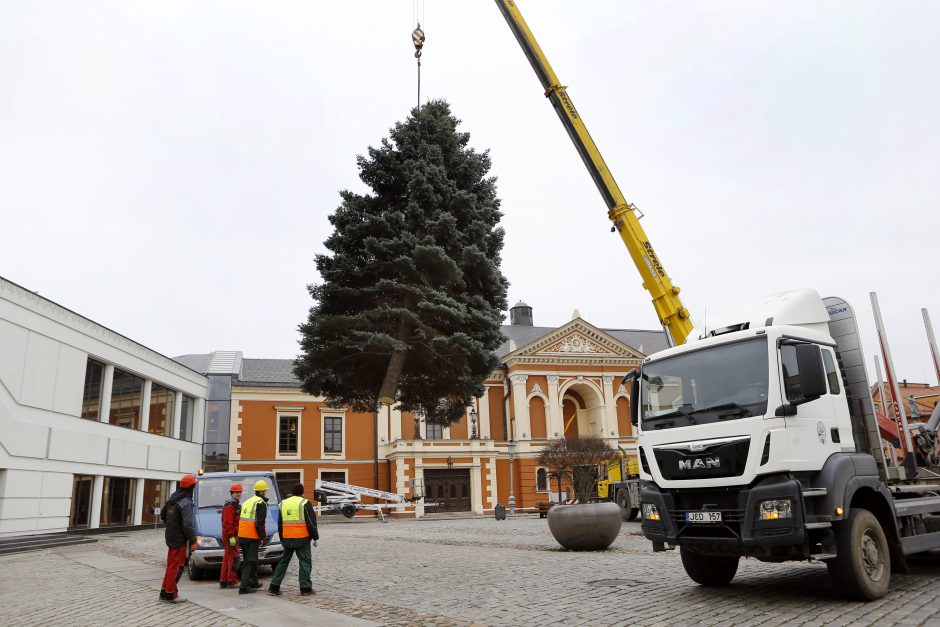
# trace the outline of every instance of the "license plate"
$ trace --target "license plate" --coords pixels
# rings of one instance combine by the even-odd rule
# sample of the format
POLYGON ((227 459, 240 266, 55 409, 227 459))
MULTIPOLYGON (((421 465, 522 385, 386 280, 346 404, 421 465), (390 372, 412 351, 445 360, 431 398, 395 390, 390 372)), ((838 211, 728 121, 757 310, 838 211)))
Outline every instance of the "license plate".
POLYGON ((700 511, 698 512, 686 512, 685 517, 686 522, 693 523, 718 523, 722 522, 722 512, 700 511))

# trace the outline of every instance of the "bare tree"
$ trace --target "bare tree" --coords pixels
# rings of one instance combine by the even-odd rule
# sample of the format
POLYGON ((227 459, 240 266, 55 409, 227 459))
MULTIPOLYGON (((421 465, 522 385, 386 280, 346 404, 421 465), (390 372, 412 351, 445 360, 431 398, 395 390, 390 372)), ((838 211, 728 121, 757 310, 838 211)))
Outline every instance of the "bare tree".
POLYGON ((570 481, 579 502, 586 503, 592 498, 602 467, 604 471, 618 456, 618 452, 601 437, 592 435, 568 439, 563 438, 551 440, 539 455, 538 464, 545 467, 552 476, 559 478, 559 487, 562 480, 570 481))

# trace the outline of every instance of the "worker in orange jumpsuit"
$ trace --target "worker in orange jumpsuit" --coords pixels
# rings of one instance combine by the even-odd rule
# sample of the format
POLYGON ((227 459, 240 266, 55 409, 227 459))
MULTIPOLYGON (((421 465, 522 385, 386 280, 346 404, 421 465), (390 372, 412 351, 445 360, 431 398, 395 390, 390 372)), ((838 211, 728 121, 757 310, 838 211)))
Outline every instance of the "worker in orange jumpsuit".
POLYGON ((240 515, 240 500, 243 489, 239 483, 234 483, 230 489, 231 499, 223 505, 221 517, 222 533, 222 539, 224 554, 220 577, 220 588, 236 587, 240 580, 235 566, 235 562, 239 554, 238 541, 238 531, 240 515))
POLYGON ((171 495, 161 511, 161 519, 165 524, 165 541, 168 548, 166 570, 160 593, 160 600, 176 603, 186 602, 185 598, 179 596, 177 584, 182 574, 187 557, 187 548, 191 546, 192 550, 196 549, 196 536, 193 522, 194 516, 193 493, 197 480, 193 474, 187 474, 179 481, 179 489, 171 495))

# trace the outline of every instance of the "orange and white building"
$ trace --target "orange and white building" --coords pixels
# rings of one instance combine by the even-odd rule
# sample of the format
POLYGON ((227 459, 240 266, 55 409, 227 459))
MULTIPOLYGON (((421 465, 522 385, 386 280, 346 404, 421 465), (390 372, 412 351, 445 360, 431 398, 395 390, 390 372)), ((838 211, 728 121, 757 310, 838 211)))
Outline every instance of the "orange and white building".
POLYGON ((292 372, 292 359, 249 359, 236 352, 182 356, 178 361, 213 378, 208 364, 227 364, 232 378, 227 463, 231 470, 274 470, 283 489, 298 481, 311 488, 316 479, 338 481, 410 496, 415 485, 423 485, 427 501, 441 504, 434 508, 412 507, 397 513, 410 516, 445 511, 492 512, 498 503, 508 507, 511 495, 517 512, 560 497, 551 492, 546 471, 535 463, 541 448, 551 439, 596 433, 632 455, 636 447, 629 418, 629 395, 621 381, 648 354, 667 347, 663 331, 601 329, 580 318, 576 311, 572 321, 559 327, 534 327, 531 307, 521 302, 510 310, 510 324, 501 328, 507 340, 496 352, 502 365, 485 380, 485 394, 476 400, 462 419, 445 428, 427 424, 413 415, 385 407, 377 415, 326 405, 322 399, 305 394, 292 372))

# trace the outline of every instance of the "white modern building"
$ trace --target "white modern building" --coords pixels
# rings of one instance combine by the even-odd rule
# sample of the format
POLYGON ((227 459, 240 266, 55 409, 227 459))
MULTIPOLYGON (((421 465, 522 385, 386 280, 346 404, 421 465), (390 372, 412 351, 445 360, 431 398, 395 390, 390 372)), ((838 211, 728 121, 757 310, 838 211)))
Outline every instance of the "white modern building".
POLYGON ((173 490, 181 474, 195 472, 201 465, 208 378, 162 355, 7 280, 0 278, 0 538, 17 535, 145 524, 156 520, 154 513, 173 490))

